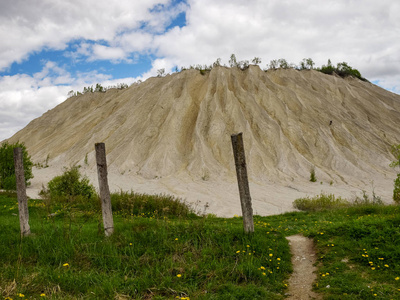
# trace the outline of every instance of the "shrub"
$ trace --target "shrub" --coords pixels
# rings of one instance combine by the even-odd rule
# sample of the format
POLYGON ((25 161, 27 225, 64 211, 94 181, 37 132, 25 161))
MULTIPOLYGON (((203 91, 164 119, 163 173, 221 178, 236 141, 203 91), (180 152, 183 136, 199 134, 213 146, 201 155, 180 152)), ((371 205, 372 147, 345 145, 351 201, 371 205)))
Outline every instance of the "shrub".
POLYGON ((315 172, 315 168, 313 166, 310 171, 310 181, 312 182, 316 182, 317 180, 315 172))
MULTIPOLYGON (((397 173, 397 177, 394 181, 393 199, 396 203, 400 204, 400 173, 397 173)), ((395 158, 395 160, 389 165, 394 168, 399 167, 400 167, 400 144, 398 145, 393 145, 391 151, 395 158)))
POLYGON ((300 210, 307 211, 318 211, 336 208, 346 207, 350 205, 348 201, 340 197, 336 198, 333 194, 322 194, 316 196, 312 198, 308 197, 296 199, 293 203, 293 207, 300 210))
POLYGON ((47 189, 43 188, 39 195, 46 197, 47 195, 51 200, 67 201, 67 202, 75 200, 78 198, 82 198, 86 200, 93 200, 96 196, 95 188, 90 183, 88 177, 82 177, 79 171, 79 166, 73 166, 69 168, 64 168, 64 171, 62 175, 54 177, 53 179, 49 181, 47 185, 47 189))
POLYGON ((397 177, 394 181, 393 200, 398 204, 400 204, 400 172, 399 174, 398 172, 397 177))
POLYGON ((195 210, 180 199, 169 195, 151 195, 132 192, 125 192, 121 191, 118 193, 111 193, 112 210, 115 212, 119 212, 123 215, 134 216, 157 217, 171 216, 178 217, 186 217, 195 215, 195 210))
POLYGON ((18 147, 22 148, 23 158, 24 171, 26 186, 31 185, 29 180, 33 178, 32 169, 33 164, 24 144, 19 142, 12 144, 6 142, 1 145, 0 150, 0 189, 11 190, 16 190, 16 182, 14 161, 13 154, 13 149, 18 147))
POLYGON ((354 201, 354 205, 382 205, 384 204, 381 198, 382 197, 377 196, 373 190, 372 193, 372 199, 370 199, 366 192, 366 191, 363 190, 362 193, 363 194, 361 198, 357 196, 354 201))

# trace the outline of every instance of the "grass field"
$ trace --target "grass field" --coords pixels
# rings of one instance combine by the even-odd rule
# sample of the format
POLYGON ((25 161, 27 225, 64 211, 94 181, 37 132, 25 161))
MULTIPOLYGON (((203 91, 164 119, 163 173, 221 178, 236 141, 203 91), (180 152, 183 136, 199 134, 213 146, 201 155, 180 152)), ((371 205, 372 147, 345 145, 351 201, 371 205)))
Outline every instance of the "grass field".
POLYGON ((143 194, 141 204, 130 202, 133 194, 121 193, 119 197, 113 197, 115 232, 109 239, 104 237, 101 222, 101 214, 97 203, 52 203, 41 200, 29 200, 30 224, 33 235, 20 239, 17 200, 13 195, 0 194, 0 296, 4 299, 284 299, 287 292, 287 282, 292 270, 289 247, 285 237, 292 234, 301 233, 314 239, 318 257, 318 279, 313 288, 327 299, 400 299, 400 207, 368 204, 310 212, 296 212, 266 217, 255 216, 255 234, 244 235, 241 218, 217 218, 213 216, 195 216, 191 210, 172 203, 167 196, 157 196, 152 200, 143 194), (158 203, 164 201, 164 208, 148 205, 153 200, 158 203))

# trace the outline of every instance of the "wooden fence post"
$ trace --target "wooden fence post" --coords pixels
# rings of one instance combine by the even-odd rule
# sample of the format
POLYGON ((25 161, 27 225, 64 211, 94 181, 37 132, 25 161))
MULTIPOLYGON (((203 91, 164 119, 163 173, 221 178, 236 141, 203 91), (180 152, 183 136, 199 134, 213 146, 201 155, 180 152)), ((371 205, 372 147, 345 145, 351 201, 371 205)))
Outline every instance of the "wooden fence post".
POLYGON ((242 133, 231 135, 231 138, 234 156, 239 190, 242 211, 243 217, 243 224, 245 233, 250 233, 254 232, 253 212, 250 193, 247 172, 245 157, 245 153, 244 149, 242 133))
POLYGON ((108 175, 107 168, 106 156, 105 145, 104 143, 96 143, 95 146, 96 157, 98 177, 102 209, 103 223, 106 236, 110 236, 114 231, 113 217, 112 214, 111 200, 108 182, 107 175, 108 175))
POLYGON ((17 193, 19 214, 21 236, 26 236, 30 235, 29 217, 29 213, 27 201, 25 177, 24 174, 23 157, 22 148, 18 147, 14 148, 13 152, 16 180, 17 193))

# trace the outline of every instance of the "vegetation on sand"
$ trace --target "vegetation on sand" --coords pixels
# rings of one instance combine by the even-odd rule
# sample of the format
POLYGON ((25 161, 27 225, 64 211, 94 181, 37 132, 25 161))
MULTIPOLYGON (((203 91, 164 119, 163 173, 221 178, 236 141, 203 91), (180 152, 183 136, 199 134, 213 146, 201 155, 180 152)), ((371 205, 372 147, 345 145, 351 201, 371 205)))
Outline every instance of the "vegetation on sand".
MULTIPOLYGON (((394 181, 393 200, 398 204, 400 204, 400 171, 399 171, 396 176, 396 178, 394 181)), ((400 144, 398 145, 393 145, 391 151, 395 158, 395 160, 389 165, 394 168, 399 167, 400 169, 400 144)))

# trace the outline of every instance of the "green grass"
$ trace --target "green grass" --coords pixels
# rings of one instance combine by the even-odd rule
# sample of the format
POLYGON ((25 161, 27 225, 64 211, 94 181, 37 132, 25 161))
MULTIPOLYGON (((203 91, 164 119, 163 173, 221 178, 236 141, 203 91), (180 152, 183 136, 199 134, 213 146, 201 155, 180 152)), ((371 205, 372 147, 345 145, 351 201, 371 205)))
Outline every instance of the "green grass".
POLYGON ((400 299, 400 212, 398 206, 389 206, 366 204, 314 212, 295 212, 269 217, 255 216, 255 232, 252 236, 243 234, 241 218, 196 217, 191 213, 176 216, 157 213, 152 205, 147 212, 144 204, 137 213, 132 213, 131 205, 121 205, 114 201, 115 213, 115 234, 109 238, 104 238, 99 209, 95 204, 81 203, 56 205, 37 200, 29 200, 30 220, 32 235, 20 240, 17 202, 13 195, 0 195, 0 297, 16 299, 39 299, 42 293, 49 299, 175 299, 188 297, 192 299, 285 299, 286 285, 292 269, 288 244, 284 236, 301 233, 314 239, 318 258, 318 278, 314 289, 328 299, 400 299), (54 218, 47 216, 56 211, 54 218))

